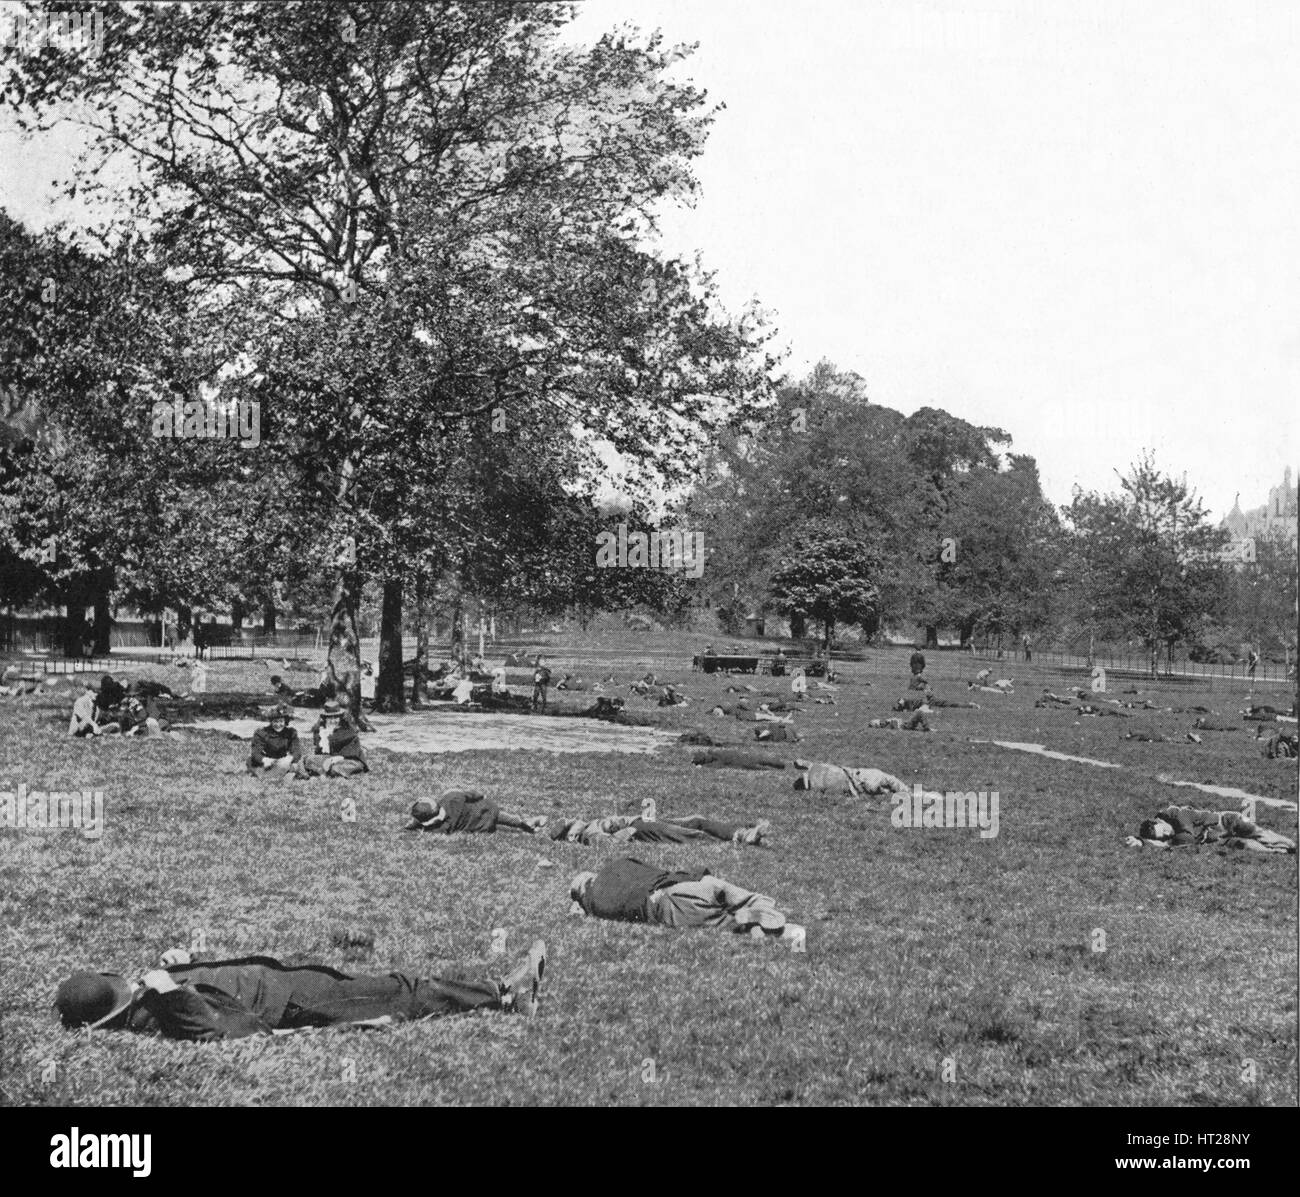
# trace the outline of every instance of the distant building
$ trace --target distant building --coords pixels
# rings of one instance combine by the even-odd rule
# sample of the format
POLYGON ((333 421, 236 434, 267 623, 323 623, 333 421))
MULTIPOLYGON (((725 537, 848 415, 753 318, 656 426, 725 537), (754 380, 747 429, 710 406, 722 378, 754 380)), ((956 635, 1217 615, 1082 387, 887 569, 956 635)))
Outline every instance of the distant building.
POLYGON ((1219 525, 1228 530, 1232 538, 1221 554, 1221 560, 1237 565, 1256 561, 1256 541, 1269 538, 1279 533, 1295 553, 1299 534, 1300 502, 1290 466, 1285 469, 1282 485, 1270 489, 1267 505, 1243 512, 1240 507, 1238 493, 1232 510, 1219 525))

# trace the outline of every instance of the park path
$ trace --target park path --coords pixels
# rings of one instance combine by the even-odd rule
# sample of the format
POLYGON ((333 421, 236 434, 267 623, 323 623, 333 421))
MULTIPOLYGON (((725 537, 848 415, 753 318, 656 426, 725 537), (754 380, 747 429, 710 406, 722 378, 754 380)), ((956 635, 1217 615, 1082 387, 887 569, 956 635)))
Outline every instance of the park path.
MULTIPOLYGON (((1236 788, 1174 779, 1163 774, 1151 775, 1153 780, 1168 785, 1194 788, 1223 797, 1245 799, 1290 811, 1300 810, 1296 803, 1281 799, 1252 794, 1236 788)), ((1046 749, 1043 745, 1035 743, 972 739, 970 743, 985 743, 1017 751, 1026 752, 1058 760, 1082 763, 1098 767, 1125 769, 1125 765, 1066 754, 1046 749)))

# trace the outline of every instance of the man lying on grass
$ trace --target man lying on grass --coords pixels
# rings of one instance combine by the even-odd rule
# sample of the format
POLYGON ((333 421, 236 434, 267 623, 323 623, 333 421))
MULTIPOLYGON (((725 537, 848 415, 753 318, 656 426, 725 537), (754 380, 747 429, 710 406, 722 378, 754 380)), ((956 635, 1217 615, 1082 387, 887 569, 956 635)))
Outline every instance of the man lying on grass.
POLYGON ((805 949, 806 928, 788 921, 786 915, 777 909, 772 898, 745 889, 709 874, 707 870, 670 872, 631 858, 610 861, 597 872, 581 872, 571 880, 570 893, 576 911, 598 918, 620 921, 656 923, 676 927, 712 927, 738 933, 746 933, 755 939, 777 939, 800 951, 805 949))
POLYGON ((636 842, 686 844, 694 840, 708 839, 748 846, 760 846, 770 831, 770 823, 763 819, 749 826, 721 822, 698 815, 661 819, 640 816, 614 816, 596 820, 571 820, 561 817, 549 819, 542 830, 552 840, 593 846, 608 840, 619 843, 636 842))
POLYGON ((793 763, 797 773, 793 788, 797 790, 851 794, 855 796, 870 796, 909 792, 910 787, 900 779, 875 768, 851 768, 797 759, 793 763))
POLYGON ((526 818, 507 813, 480 792, 464 790, 446 790, 435 800, 418 800, 411 808, 411 818, 403 830, 446 834, 465 833, 493 834, 499 827, 547 835, 549 839, 592 846, 605 841, 686 843, 696 839, 707 838, 744 845, 760 845, 771 826, 764 819, 750 827, 723 823, 700 816, 690 816, 664 820, 655 819, 652 810, 648 816, 615 816, 594 820, 541 816, 526 818))
POLYGON ((1236 811, 1214 811, 1172 805, 1157 812, 1156 818, 1143 821, 1136 836, 1128 836, 1126 846, 1162 849, 1203 845, 1272 853, 1295 853, 1296 842, 1278 833, 1262 828, 1236 811))
POLYGON ((176 948, 167 957, 184 961, 146 973, 135 985, 118 973, 77 972, 59 985, 54 1004, 65 1027, 135 1031, 186 1040, 208 1041, 335 1025, 385 1025, 484 1009, 535 1015, 546 961, 546 945, 539 938, 512 972, 498 979, 481 970, 457 969, 440 977, 414 978, 395 972, 382 976, 353 977, 322 965, 288 967, 269 957, 256 956, 210 963, 190 963, 185 952, 176 948))
POLYGON ((498 828, 516 829, 531 834, 546 824, 547 816, 524 818, 504 812, 497 803, 489 799, 481 792, 458 789, 448 789, 432 800, 417 800, 410 809, 411 820, 403 828, 407 831, 421 831, 449 835, 459 833, 494 834, 498 828))

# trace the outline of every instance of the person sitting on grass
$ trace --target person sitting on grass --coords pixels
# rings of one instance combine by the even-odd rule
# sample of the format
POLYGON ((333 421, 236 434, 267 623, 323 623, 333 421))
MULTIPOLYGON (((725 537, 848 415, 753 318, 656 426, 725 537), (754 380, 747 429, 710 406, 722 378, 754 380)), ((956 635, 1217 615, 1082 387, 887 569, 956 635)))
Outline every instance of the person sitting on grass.
POLYGON ((746 933, 756 939, 777 939, 800 951, 805 947, 805 928, 790 922, 771 897, 753 892, 709 874, 707 870, 671 871, 630 858, 609 861, 597 872, 581 872, 573 877, 569 890, 574 912, 609 920, 660 924, 675 927, 711 927, 737 933, 746 933))
POLYGON ((1269 759, 1295 759, 1300 751, 1300 739, 1297 734, 1278 731, 1268 738, 1264 748, 1264 755, 1269 759))
POLYGON ((114 679, 111 674, 105 674, 101 679, 97 702, 101 715, 112 715, 121 707, 127 697, 127 688, 114 679))
POLYGON ((60 983, 53 1002, 65 1027, 125 1031, 205 1042, 337 1025, 387 1025, 484 1009, 532 1015, 537 1012, 547 956, 545 943, 538 938, 515 968, 500 978, 481 969, 457 968, 438 976, 417 979, 394 971, 385 975, 353 976, 320 964, 288 966, 266 955, 195 964, 183 949, 172 949, 163 960, 177 962, 151 971, 134 984, 121 974, 81 971, 60 983))
POLYGON ((121 729, 124 735, 140 737, 160 736, 169 729, 161 715, 161 708, 157 699, 151 698, 144 700, 137 696, 128 697, 120 722, 121 729))
POLYGON ((1295 841, 1278 833, 1262 828, 1239 812, 1231 811, 1215 811, 1172 805, 1157 812, 1156 818, 1144 820, 1136 836, 1126 837, 1126 846, 1165 849, 1173 847, 1208 846, 1281 854, 1297 852, 1295 841))
POLYGON ((74 737, 95 736, 118 732, 120 728, 117 722, 100 722, 100 714, 97 702, 98 692, 93 682, 86 680, 83 684, 83 694, 74 702, 68 733, 74 737))
POLYGON ((298 778, 319 777, 349 777, 369 770, 355 723, 343 720, 344 710, 336 701, 329 701, 323 706, 320 718, 310 733, 306 752, 296 763, 294 771, 298 778))
POLYGON ((303 756, 303 748, 296 731, 290 725, 294 709, 286 703, 280 703, 272 710, 269 723, 254 733, 250 755, 246 767, 249 773, 262 775, 282 780, 287 779, 303 756))

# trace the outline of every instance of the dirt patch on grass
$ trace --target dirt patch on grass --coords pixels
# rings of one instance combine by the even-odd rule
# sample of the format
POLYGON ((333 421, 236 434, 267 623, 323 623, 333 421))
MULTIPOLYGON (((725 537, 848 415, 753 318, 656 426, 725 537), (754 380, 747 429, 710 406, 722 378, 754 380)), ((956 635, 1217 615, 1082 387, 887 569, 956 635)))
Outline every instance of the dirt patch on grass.
MULTIPOLYGON (((448 713, 433 711, 396 716, 368 715, 375 730, 362 736, 365 748, 382 748, 401 753, 443 754, 481 750, 527 750, 563 753, 653 753, 664 744, 676 742, 677 733, 650 728, 618 726, 596 720, 486 713, 448 713)), ((197 720, 185 727, 223 731, 248 741, 265 720, 244 718, 197 720)), ((301 736, 305 725, 299 721, 298 728, 301 736)))

